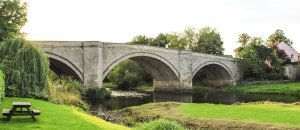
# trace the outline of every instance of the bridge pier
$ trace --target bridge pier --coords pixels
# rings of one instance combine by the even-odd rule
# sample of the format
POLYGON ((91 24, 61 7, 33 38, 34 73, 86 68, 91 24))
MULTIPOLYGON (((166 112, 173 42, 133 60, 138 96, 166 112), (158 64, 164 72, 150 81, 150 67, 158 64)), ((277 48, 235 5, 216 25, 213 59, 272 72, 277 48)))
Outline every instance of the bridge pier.
POLYGON ((187 86, 187 84, 188 83, 180 83, 180 81, 155 81, 154 79, 153 84, 154 88, 154 92, 161 92, 165 93, 163 92, 178 93, 191 93, 192 91, 192 86, 187 86), (182 86, 185 85, 186 85, 186 86, 182 86))
POLYGON ((153 84, 155 93, 156 92, 162 92, 181 93, 192 93, 192 52, 186 51, 179 51, 178 63, 179 69, 179 74, 178 80, 173 81, 163 80, 154 80, 153 84))
POLYGON ((84 42, 82 43, 83 53, 83 70, 84 80, 83 82, 85 86, 89 89, 101 88, 102 86, 102 72, 103 64, 102 49, 101 44, 98 43, 100 42, 84 42))
POLYGON ((162 81, 154 80, 153 83, 154 88, 154 92, 162 92, 179 93, 191 93, 192 91, 191 86, 181 86, 181 85, 180 81, 162 81))

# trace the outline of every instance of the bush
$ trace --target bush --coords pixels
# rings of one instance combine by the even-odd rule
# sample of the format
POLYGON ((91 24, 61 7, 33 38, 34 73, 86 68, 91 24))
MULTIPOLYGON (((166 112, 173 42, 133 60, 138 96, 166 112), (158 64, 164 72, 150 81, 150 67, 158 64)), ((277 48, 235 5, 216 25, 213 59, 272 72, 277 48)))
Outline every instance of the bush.
POLYGON ((268 73, 264 75, 264 79, 269 80, 280 80, 285 79, 284 75, 280 73, 268 73))
POLYGON ((14 39, 5 41, 0 44, 0 69, 2 69, 6 77, 5 80, 6 86, 5 93, 7 96, 28 97, 44 97, 43 92, 46 90, 48 77, 49 63, 48 58, 41 48, 40 48, 21 38, 14 39))
POLYGON ((2 99, 3 101, 5 94, 5 88, 4 75, 2 71, 0 69, 0 103, 2 99))
POLYGON ((81 94, 84 93, 84 86, 78 81, 71 79, 73 78, 67 77, 57 77, 51 72, 49 76, 49 83, 48 88, 49 92, 48 96, 48 100, 53 103, 60 104, 72 105, 75 106, 80 107, 86 110, 88 109, 88 105, 81 99, 81 94))
POLYGON ((158 120, 151 121, 147 123, 140 124, 139 127, 134 128, 137 130, 184 130, 186 129, 175 121, 171 121, 163 119, 160 119, 158 120))
POLYGON ((108 80, 115 84, 121 89, 128 89, 136 87, 138 84, 139 83, 144 81, 149 82, 153 81, 152 80, 152 76, 143 69, 140 65, 135 62, 131 60, 125 60, 115 67, 114 68, 108 75, 108 80))

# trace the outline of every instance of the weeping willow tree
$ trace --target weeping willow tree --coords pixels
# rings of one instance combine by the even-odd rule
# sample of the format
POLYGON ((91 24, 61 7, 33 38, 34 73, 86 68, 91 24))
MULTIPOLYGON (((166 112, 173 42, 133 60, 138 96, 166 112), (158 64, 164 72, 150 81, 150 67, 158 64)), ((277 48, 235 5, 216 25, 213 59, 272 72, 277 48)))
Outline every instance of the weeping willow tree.
POLYGON ((21 38, 14 39, 5 41, 0 44, 0 69, 2 69, 6 77, 5 82, 6 87, 5 92, 7 96, 33 97, 41 97, 45 91, 47 86, 47 79, 49 67, 49 62, 47 57, 43 51, 40 48, 21 38))
POLYGON ((3 98, 4 98, 5 94, 4 95, 5 87, 4 79, 4 75, 1 69, 0 72, 0 103, 3 98))

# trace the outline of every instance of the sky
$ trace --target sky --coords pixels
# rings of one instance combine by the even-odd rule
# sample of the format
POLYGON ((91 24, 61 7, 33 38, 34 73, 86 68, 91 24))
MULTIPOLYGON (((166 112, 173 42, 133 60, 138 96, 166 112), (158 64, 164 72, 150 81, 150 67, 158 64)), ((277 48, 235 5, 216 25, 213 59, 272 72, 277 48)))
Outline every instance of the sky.
POLYGON ((282 29, 287 37, 291 39, 294 43, 293 47, 300 53, 300 0, 22 0, 28 3, 28 21, 22 29, 23 32, 27 33, 26 37, 30 40, 52 40, 75 41, 91 41, 114 42, 121 43, 130 41, 135 35, 145 35, 150 37, 154 37, 160 33, 181 32, 187 27, 194 27, 199 29, 206 26, 214 27, 219 32, 224 43, 225 54, 234 55, 234 49, 238 46, 237 42, 239 34, 246 33, 251 36, 260 37, 265 39, 277 29, 282 29))

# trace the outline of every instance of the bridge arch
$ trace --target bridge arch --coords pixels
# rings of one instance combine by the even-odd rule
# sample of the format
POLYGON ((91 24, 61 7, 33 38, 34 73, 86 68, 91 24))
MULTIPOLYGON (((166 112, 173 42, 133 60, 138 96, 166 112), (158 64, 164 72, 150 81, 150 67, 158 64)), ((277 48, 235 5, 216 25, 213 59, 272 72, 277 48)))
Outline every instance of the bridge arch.
POLYGON ((108 66, 104 71, 103 74, 103 80, 111 70, 117 65, 123 61, 127 59, 130 59, 140 64, 147 70, 152 74, 153 78, 156 78, 157 75, 159 78, 170 78, 174 79, 179 80, 179 73, 177 69, 166 59, 156 54, 148 52, 135 52, 123 56, 114 61, 110 64, 108 66), (167 76, 169 76, 168 77, 164 77, 167 76), (162 73, 165 72, 167 73, 162 73))
POLYGON ((198 78, 199 79, 203 81, 201 82, 208 86, 211 86, 218 87, 235 85, 235 80, 232 72, 229 67, 222 63, 217 61, 208 61, 210 62, 206 62, 197 67, 193 72, 193 81, 198 78))
POLYGON ((117 65, 123 61, 127 59, 130 59, 136 62, 141 65, 144 69, 152 75, 153 79, 153 84, 156 90, 157 89, 163 89, 169 87, 175 87, 179 86, 179 73, 177 69, 170 62, 164 58, 156 54, 147 52, 134 52, 136 53, 132 53, 125 55, 110 63, 106 69, 104 69, 102 81, 112 69, 117 65))
POLYGON ((63 57, 56 54, 50 52, 46 52, 47 55, 49 59, 50 63, 50 69, 55 72, 55 73, 59 75, 63 75, 70 76, 77 80, 83 81, 83 75, 81 71, 71 62, 67 59, 63 57))

